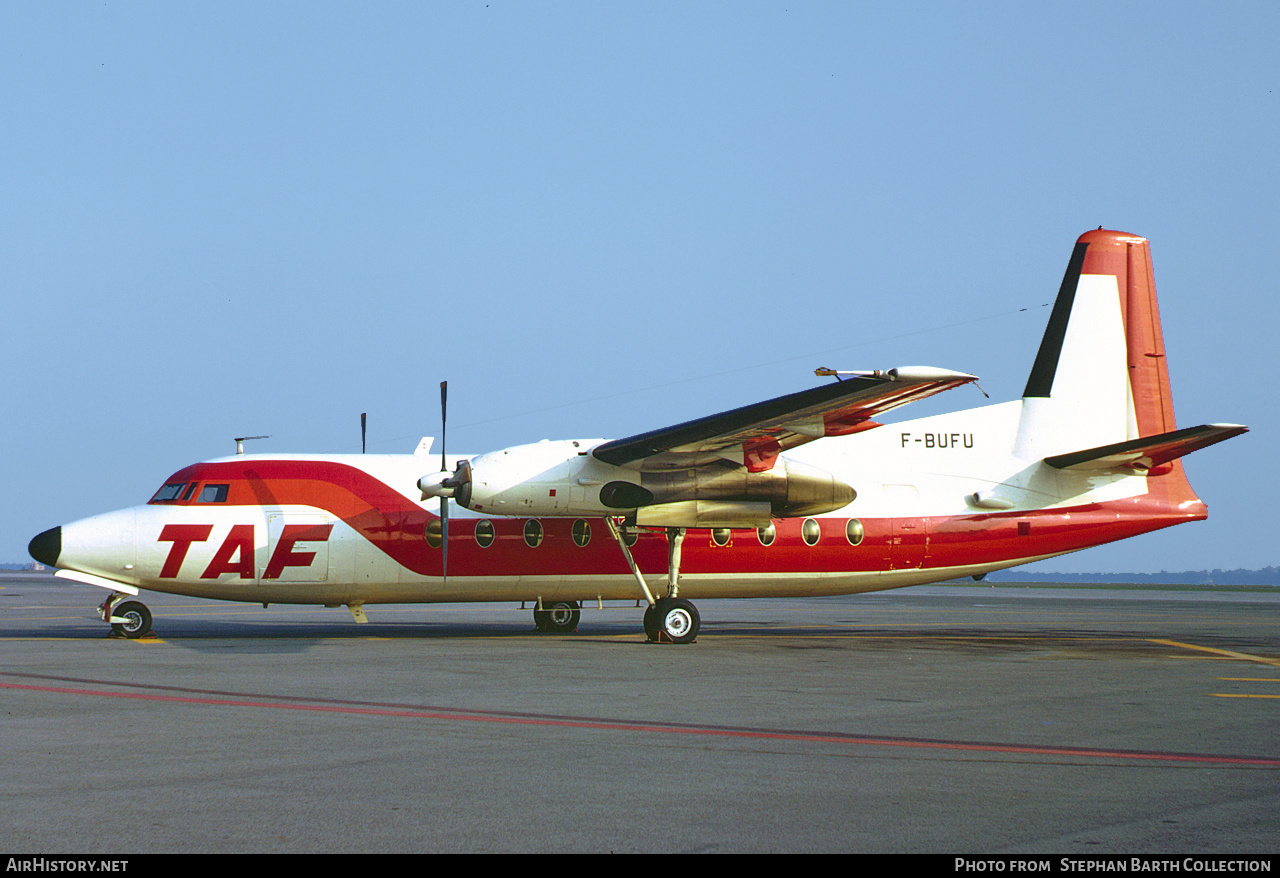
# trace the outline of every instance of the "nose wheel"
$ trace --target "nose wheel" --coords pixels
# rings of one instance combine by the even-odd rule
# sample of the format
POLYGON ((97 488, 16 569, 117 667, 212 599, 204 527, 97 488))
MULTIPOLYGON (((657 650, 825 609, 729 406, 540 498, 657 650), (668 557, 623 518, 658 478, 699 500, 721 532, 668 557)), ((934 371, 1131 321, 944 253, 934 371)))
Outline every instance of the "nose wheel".
POLYGON ((144 604, 138 601, 129 600, 119 601, 118 597, 113 596, 100 607, 99 611, 103 619, 111 624, 112 633, 116 636, 131 639, 138 639, 151 632, 152 624, 152 614, 144 604))

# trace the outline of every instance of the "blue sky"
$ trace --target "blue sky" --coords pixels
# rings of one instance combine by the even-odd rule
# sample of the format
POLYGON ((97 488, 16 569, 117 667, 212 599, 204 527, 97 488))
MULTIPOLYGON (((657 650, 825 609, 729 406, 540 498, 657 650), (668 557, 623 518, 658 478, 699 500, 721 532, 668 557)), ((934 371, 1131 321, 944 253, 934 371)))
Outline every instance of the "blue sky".
MULTIPOLYGON (((1245 422, 1253 432, 1187 459, 1211 520, 1044 563, 1036 569, 1144 571, 1277 565, 1272 501, 1278 419, 1272 372, 1280 211, 1280 5, 1273 3, 530 3, 107 3, 0 6, 0 273, 5 317, 0 561, 25 561, 27 540, 51 525, 142 502, 178 467, 234 451, 233 436, 268 434, 252 451, 359 451, 359 413, 369 412, 370 451, 407 452, 438 429, 438 382, 450 381, 450 451, 475 453, 543 438, 624 436, 811 386, 814 367, 877 368, 923 363, 975 373, 996 402, 1019 396, 1075 237, 1102 224, 1151 238, 1179 424, 1245 422)), ((902 418, 983 403, 965 388, 903 411, 902 418)))

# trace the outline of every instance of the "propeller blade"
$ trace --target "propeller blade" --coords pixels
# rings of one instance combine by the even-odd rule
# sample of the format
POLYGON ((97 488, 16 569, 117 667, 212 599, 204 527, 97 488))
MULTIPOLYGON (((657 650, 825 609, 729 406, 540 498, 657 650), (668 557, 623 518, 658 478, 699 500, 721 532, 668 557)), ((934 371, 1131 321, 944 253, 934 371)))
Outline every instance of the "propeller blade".
MULTIPOLYGON (((440 513, 442 529, 442 574, 443 582, 447 587, 447 575, 449 536, 448 498, 442 495, 440 499, 440 513)), ((445 454, 446 448, 447 415, 446 411, 447 401, 447 381, 440 382, 442 427, 441 434, 441 472, 447 472, 447 467, 445 454)))
POLYGON ((447 381, 440 383, 442 428, 441 435, 441 471, 447 471, 446 458, 445 460, 446 442, 447 420, 446 408, 447 402, 447 381))

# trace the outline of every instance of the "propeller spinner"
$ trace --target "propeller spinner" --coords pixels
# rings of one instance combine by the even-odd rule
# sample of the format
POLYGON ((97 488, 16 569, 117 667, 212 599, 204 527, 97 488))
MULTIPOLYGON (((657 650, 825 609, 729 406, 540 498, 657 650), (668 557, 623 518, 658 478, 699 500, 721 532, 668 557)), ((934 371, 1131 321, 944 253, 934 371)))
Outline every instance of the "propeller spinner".
POLYGON ((458 505, 468 507, 471 494, 471 466, 469 460, 462 460, 458 464, 454 472, 450 473, 445 470, 425 475, 416 483, 422 494, 420 499, 425 500, 430 497, 453 498, 458 505))

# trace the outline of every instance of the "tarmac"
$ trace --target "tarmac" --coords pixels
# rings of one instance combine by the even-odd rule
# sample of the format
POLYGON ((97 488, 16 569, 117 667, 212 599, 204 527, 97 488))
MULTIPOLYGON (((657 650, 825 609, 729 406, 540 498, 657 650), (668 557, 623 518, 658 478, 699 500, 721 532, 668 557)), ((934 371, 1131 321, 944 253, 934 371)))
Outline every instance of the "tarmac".
POLYGON ((1164 854, 1265 855, 1280 849, 1280 591, 931 586, 849 597, 699 602, 703 630, 692 646, 646 644, 635 605, 587 606, 576 634, 538 634, 529 609, 507 604, 367 606, 370 623, 357 626, 344 609, 231 604, 143 593, 155 617, 154 636, 135 641, 113 638, 94 610, 103 593, 40 574, 0 574, 0 703, 5 751, 0 783, 0 851, 113 857, 157 853, 256 852, 330 853, 519 852, 1051 854, 1061 856, 1164 854))

